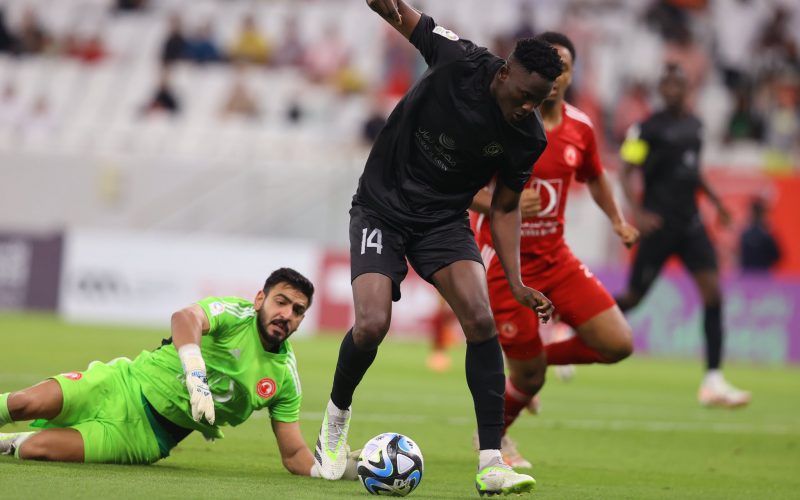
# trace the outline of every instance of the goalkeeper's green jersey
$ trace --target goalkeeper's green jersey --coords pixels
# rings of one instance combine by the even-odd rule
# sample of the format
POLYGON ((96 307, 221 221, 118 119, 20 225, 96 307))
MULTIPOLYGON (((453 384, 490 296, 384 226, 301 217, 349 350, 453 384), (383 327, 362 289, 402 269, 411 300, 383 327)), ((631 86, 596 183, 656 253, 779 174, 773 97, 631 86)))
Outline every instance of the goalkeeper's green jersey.
POLYGON ((295 355, 288 340, 283 341, 278 354, 265 351, 261 343, 257 326, 257 314, 252 303, 237 297, 209 297, 198 302, 209 318, 210 330, 202 337, 200 348, 206 367, 209 386, 213 394, 216 419, 215 425, 209 425, 203 418, 200 423, 192 420, 189 396, 185 384, 182 366, 175 345, 169 344, 153 351, 143 351, 131 364, 131 373, 141 384, 144 395, 157 412, 182 427, 201 431, 207 437, 223 437, 218 426, 225 425, 236 426, 248 419, 254 411, 267 407, 273 421, 294 422, 298 420, 302 396, 295 355))

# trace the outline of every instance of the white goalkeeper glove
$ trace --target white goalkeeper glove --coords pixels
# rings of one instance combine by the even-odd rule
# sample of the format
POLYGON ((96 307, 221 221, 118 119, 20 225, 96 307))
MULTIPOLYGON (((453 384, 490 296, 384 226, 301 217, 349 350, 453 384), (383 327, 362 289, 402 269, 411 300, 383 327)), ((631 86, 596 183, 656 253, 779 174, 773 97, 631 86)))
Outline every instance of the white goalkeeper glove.
POLYGON ((215 421, 215 414, 214 403, 211 392, 208 385, 206 371, 206 366, 201 354, 200 347, 196 344, 186 344, 179 349, 178 352, 183 368, 185 376, 185 381, 190 398, 192 417, 195 421, 199 422, 204 417, 208 423, 213 425, 215 421))

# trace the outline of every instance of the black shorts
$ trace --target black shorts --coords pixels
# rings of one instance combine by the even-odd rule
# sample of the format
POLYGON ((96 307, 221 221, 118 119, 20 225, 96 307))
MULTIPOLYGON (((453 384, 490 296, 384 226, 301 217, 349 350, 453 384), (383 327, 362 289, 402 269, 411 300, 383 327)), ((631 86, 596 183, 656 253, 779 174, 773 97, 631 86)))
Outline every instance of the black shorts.
POLYGON ((463 219, 458 219, 426 230, 402 229, 386 222, 374 211, 362 205, 354 205, 350 211, 350 230, 351 281, 362 274, 369 273, 383 274, 392 280, 392 300, 396 301, 400 299, 400 285, 408 271, 406 259, 423 279, 430 282, 435 272, 457 261, 470 260, 483 264, 466 212, 463 219))
POLYGON ((644 295, 648 290, 655 280, 664 264, 671 255, 676 254, 691 273, 696 273, 702 271, 717 270, 717 260, 715 252, 702 222, 697 218, 687 225, 682 227, 671 226, 667 224, 663 227, 652 233, 642 237, 635 259, 630 278, 630 288, 644 295))

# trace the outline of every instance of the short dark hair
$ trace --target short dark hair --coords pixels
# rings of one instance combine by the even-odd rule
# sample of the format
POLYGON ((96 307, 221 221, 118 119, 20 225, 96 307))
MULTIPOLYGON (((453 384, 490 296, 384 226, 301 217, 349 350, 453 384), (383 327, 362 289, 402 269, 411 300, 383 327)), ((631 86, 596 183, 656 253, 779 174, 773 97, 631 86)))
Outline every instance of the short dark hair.
POLYGON ((563 70, 563 65, 557 50, 548 43, 544 41, 533 38, 526 38, 518 40, 512 54, 513 59, 519 62, 528 72, 536 72, 548 80, 553 81, 559 76, 563 70))
POLYGON ((546 42, 551 45, 558 45, 567 49, 571 56, 574 65, 576 57, 576 53, 574 45, 568 36, 561 32, 547 31, 536 36, 535 38, 546 42))
POLYGON ((276 270, 269 275, 265 282, 263 289, 264 293, 268 293, 276 284, 284 283, 296 289, 307 296, 309 301, 309 307, 313 299, 314 287, 311 281, 294 269, 284 267, 276 270))

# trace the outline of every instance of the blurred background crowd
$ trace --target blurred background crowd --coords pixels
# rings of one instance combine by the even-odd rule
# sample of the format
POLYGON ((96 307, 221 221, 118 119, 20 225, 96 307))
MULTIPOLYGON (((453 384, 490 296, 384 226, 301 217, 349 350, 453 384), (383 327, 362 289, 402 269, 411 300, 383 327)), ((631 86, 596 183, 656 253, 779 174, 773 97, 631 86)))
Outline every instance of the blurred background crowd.
MULTIPOLYGON (((0 2, 0 156, 19 187, 6 195, 2 226, 41 229, 79 225, 270 235, 313 239, 325 244, 345 244, 346 209, 367 150, 392 107, 426 67, 414 48, 372 13, 361 0, 8 0, 0 2), (292 205, 300 199, 309 205, 299 213, 292 205)), ((423 0, 415 4, 445 26, 505 57, 516 39, 545 30, 564 30, 578 46, 574 81, 568 100, 591 116, 603 148, 606 167, 613 172, 618 166, 617 149, 629 126, 657 108, 655 84, 665 62, 676 62, 686 70, 691 84, 691 106, 704 122, 704 164, 731 173, 797 176, 800 165, 800 5, 789 0, 510 0, 487 3, 479 0, 423 0)), ((767 186, 748 197, 767 215, 774 203, 774 190, 767 186)), ((609 243, 600 245, 590 262, 619 260, 621 251, 609 243)), ((575 229, 591 231, 593 215, 575 229)), ((740 209, 739 225, 744 227, 748 216, 740 209)))

